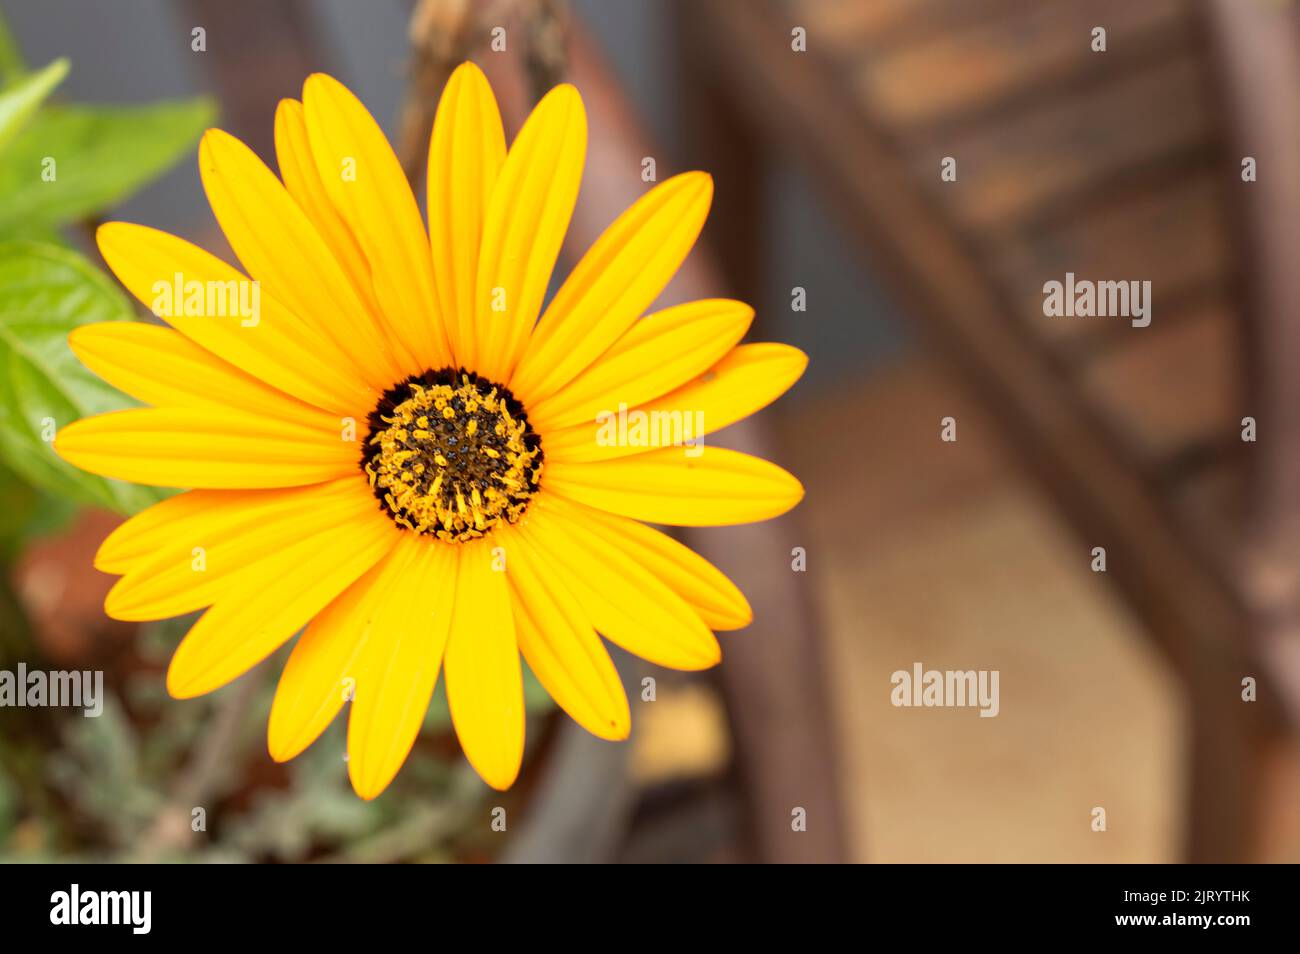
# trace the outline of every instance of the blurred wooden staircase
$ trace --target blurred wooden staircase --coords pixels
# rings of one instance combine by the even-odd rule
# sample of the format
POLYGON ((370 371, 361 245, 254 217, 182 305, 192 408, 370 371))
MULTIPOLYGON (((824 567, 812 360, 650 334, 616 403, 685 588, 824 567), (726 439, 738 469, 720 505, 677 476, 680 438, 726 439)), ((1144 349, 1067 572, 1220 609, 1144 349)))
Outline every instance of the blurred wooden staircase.
MULTIPOLYGON (((1188 860, 1239 861, 1257 857, 1277 814, 1295 811, 1295 792, 1277 783, 1300 709, 1300 299, 1300 270, 1286 260, 1300 250, 1300 13, 1294 3, 1256 0, 755 0, 679 3, 680 41, 707 167, 752 189, 719 196, 714 227, 730 236, 761 235, 760 173, 765 150, 794 152, 868 254, 873 268, 985 407, 1085 540, 1079 560, 1104 545, 1110 577, 1136 609, 1186 686, 1191 721, 1186 848, 1188 860), (1081 279, 1152 282, 1153 321, 1141 329, 1120 318, 1047 318, 1042 285, 1069 272, 1081 279), (1258 163, 1258 181, 1243 182, 1240 161, 1249 155, 1258 163), (1259 702, 1242 702, 1242 679, 1257 678, 1259 702), (945 156, 957 160, 956 182, 939 176, 945 156), (1106 29, 1106 52, 1092 50, 1094 27, 1106 29), (1257 441, 1241 439, 1246 417, 1256 420, 1257 441), (798 27, 806 31, 806 52, 792 47, 798 27)), ((744 292, 757 286, 757 252, 740 244, 723 255, 730 277, 744 292)))

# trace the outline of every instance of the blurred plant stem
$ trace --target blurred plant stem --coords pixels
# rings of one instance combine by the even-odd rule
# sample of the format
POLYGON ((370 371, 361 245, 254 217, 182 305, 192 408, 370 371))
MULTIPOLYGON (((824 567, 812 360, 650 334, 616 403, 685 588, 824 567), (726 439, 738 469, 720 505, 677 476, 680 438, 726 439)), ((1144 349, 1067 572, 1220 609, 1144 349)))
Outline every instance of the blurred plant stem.
POLYGON ((0 562, 0 662, 7 662, 28 658, 33 649, 31 625, 14 585, 13 567, 8 562, 0 562))
MULTIPOLYGON (((4 716, 4 731, 0 733, 0 766, 9 776, 20 793, 23 806, 55 827, 57 807, 45 782, 45 753, 57 745, 58 734, 53 707, 11 707, 4 716)), ((43 654, 35 642, 34 631, 15 586, 13 567, 6 561, 0 564, 0 669, 16 672, 18 662, 24 662, 30 670, 43 668, 43 654)))
POLYGON ((171 794, 151 826, 144 834, 131 860, 138 862, 154 862, 188 850, 194 841, 192 821, 194 808, 204 808, 209 816, 213 815, 211 804, 204 804, 217 795, 223 773, 236 763, 243 717, 251 706, 264 676, 265 667, 257 667, 232 687, 221 702, 216 715, 206 733, 193 748, 193 756, 173 785, 171 794))
POLYGON ((417 0, 407 32, 411 46, 407 85, 399 123, 397 154, 409 181, 416 184, 423 179, 431 130, 444 84, 456 67, 488 44, 491 30, 512 19, 520 23, 526 32, 526 62, 534 103, 562 79, 565 63, 563 0, 417 0))
POLYGON ((481 784, 471 770, 463 766, 453 777, 450 790, 436 803, 421 806, 409 812, 398 822, 333 854, 318 859, 318 863, 353 863, 372 864, 408 861, 439 850, 438 846, 445 846, 450 838, 465 828, 476 814, 481 813, 481 784))

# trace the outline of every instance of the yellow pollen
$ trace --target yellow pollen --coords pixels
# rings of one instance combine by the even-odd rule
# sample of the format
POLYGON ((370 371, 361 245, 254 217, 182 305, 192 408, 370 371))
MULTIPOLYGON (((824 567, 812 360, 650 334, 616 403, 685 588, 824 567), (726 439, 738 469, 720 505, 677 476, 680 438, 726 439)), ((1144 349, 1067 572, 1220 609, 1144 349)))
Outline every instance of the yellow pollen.
POLYGON ((499 524, 519 521, 537 487, 542 462, 540 446, 525 418, 509 411, 509 394, 467 372, 426 372, 423 383, 413 380, 387 393, 385 403, 372 417, 372 429, 363 460, 363 469, 388 515, 400 526, 450 542, 461 542, 483 537, 499 524))

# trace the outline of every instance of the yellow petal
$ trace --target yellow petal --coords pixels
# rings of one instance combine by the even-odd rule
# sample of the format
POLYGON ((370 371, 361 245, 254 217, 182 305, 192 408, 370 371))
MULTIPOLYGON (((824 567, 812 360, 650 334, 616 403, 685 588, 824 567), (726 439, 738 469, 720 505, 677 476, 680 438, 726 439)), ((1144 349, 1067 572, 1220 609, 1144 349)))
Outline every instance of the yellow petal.
POLYGON ((202 136, 199 152, 199 167, 204 188, 221 229, 250 275, 302 320, 317 329, 347 353, 366 382, 381 392, 403 376, 401 362, 391 353, 387 341, 346 278, 338 262, 310 220, 272 172, 241 141, 218 129, 210 129, 202 136))
POLYGON ((428 239, 418 207, 398 161, 378 124, 355 96, 334 78, 318 73, 309 77, 304 85, 303 102, 311 150, 327 195, 355 236, 370 265, 374 290, 389 328, 403 347, 408 374, 449 365, 451 357, 442 321, 437 311, 428 239))
POLYGON ((412 553, 405 536, 385 557, 348 587, 312 620, 292 651, 279 680, 268 723, 268 751, 274 760, 284 762, 299 755, 322 733, 345 703, 354 697, 362 668, 363 651, 377 631, 372 621, 388 602, 391 588, 407 569, 412 553))
POLYGON ((483 779, 494 788, 504 791, 514 782, 522 762, 525 726, 522 678, 509 590, 505 573, 494 568, 491 541, 485 540, 459 545, 457 581, 451 629, 444 660, 448 702, 453 724, 467 759, 483 779))
POLYGON ((83 364, 105 380, 139 400, 153 405, 207 408, 231 408, 321 428, 338 427, 338 418, 269 386, 210 353, 174 330, 140 322, 114 322, 82 326, 69 333, 68 344, 83 364))
POLYGON ((356 293, 372 316, 379 319, 383 313, 374 292, 369 265, 356 239, 329 199, 311 151, 302 104, 298 100, 284 99, 278 105, 275 118, 275 146, 281 177, 289 193, 311 221, 343 270, 356 293))
POLYGON ((700 670, 716 664, 722 656, 716 639, 697 613, 680 597, 637 561, 580 522, 566 517, 562 509, 553 505, 552 495, 543 494, 533 500, 527 521, 515 527, 550 569, 576 597, 590 623, 610 641, 647 660, 673 669, 700 670))
POLYGON ((476 297, 477 316, 476 371, 493 380, 507 382, 537 318, 576 200, 584 163, 587 135, 585 111, 578 90, 567 84, 553 88, 534 109, 509 150, 488 207, 480 251, 476 297))
POLYGON ((662 310, 640 320, 584 372, 551 397, 529 406, 528 417, 540 433, 584 422, 594 422, 607 414, 617 414, 620 407, 631 408, 667 392, 707 370, 738 343, 753 320, 753 309, 740 302, 718 299, 692 302, 662 310))
POLYGON ((247 574, 204 614, 179 645, 167 672, 167 689, 174 698, 188 698, 206 693, 238 677, 279 647, 350 584, 377 563, 397 542, 399 533, 390 520, 375 508, 365 517, 338 525, 329 532, 308 537, 258 562, 258 572, 247 574))
POLYGON ((587 367, 630 328, 659 295, 691 249, 708 214, 712 196, 712 179, 705 173, 691 172, 672 177, 654 188, 618 217, 588 250, 554 297, 529 341, 509 385, 527 407, 555 393, 587 367))
POLYGON ((514 598, 514 619, 520 651, 541 684, 574 720, 598 737, 613 740, 626 739, 630 730, 630 713, 623 685, 606 649, 598 638, 580 603, 522 535, 509 531, 502 533, 500 543, 508 558, 508 578, 514 598))
POLYGON ((226 489, 271 488, 311 484, 358 472, 359 445, 355 439, 346 442, 340 429, 331 430, 234 411, 205 408, 142 408, 109 413, 77 421, 59 430, 53 448, 63 459, 89 472, 128 481, 156 486, 226 489))
POLYGON ((206 538, 209 533, 244 520, 247 511, 266 501, 275 501, 297 492, 299 487, 276 490, 207 490, 191 491, 168 498, 143 510, 115 528, 102 543, 94 559, 94 567, 106 573, 124 573, 141 560, 152 557, 177 538, 206 538))
POLYGON ((671 447, 632 456, 591 463, 547 461, 542 480, 544 487, 565 497, 616 514, 654 523, 685 526, 721 526, 765 520, 787 512, 802 499, 803 489, 798 480, 778 466, 762 459, 724 448, 707 446, 695 457, 692 448, 671 447))
POLYGON ((213 304, 222 304, 216 292, 222 289, 246 289, 251 303, 251 285, 245 276, 205 251, 174 236, 142 226, 118 222, 102 225, 97 232, 97 244, 111 270, 134 296, 188 338, 247 373, 309 403, 341 415, 367 414, 379 396, 358 379, 350 359, 331 341, 296 316, 264 289, 259 289, 259 315, 245 318, 229 307, 207 310, 207 292, 211 290, 213 304), (172 292, 178 284, 186 297, 190 288, 203 290, 205 307, 198 312, 162 307, 176 296, 172 292))
POLYGON ((332 533, 352 520, 367 521, 377 506, 366 482, 357 476, 308 487, 259 492, 195 491, 176 499, 186 506, 156 507, 170 519, 136 531, 127 544, 136 547, 151 544, 153 549, 134 559, 106 597, 105 611, 111 618, 139 621, 177 616, 213 604, 247 573, 260 573, 259 562, 306 537, 332 533))
POLYGON ((369 634, 348 726, 349 773, 355 792, 364 799, 373 799, 387 787, 409 754, 421 727, 435 685, 449 631, 456 588, 457 547, 404 534, 403 547, 411 554, 401 573, 390 581, 364 632, 369 634))
POLYGON ((428 159, 429 232, 436 289, 456 365, 475 369, 477 362, 474 297, 480 245, 487 208, 507 152, 500 114, 491 89, 480 68, 467 62, 455 69, 443 90, 432 133, 428 159))
MULTIPOLYGON (((783 344, 757 343, 738 346, 697 379, 636 408, 647 415, 697 415, 704 425, 702 433, 710 434, 752 414, 774 401, 799 379, 807 365, 807 357, 797 349, 783 344)), ((595 461, 641 453, 644 447, 601 439, 601 426, 597 423, 585 423, 547 433, 545 441, 547 461, 595 461)))
POLYGON ((621 517, 550 495, 547 505, 571 521, 578 523, 622 551, 679 595, 698 613, 709 628, 716 631, 739 629, 749 625, 753 618, 752 610, 744 595, 734 583, 708 561, 680 542, 661 532, 636 521, 621 517))

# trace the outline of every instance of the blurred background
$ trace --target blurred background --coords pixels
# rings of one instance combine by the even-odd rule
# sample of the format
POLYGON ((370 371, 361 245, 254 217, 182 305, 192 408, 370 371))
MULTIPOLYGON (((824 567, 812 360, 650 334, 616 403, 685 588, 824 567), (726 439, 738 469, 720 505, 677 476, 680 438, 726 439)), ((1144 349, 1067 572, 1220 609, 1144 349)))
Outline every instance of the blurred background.
POLYGON ((727 294, 756 304, 755 339, 793 343, 811 356, 808 374, 776 407, 723 433, 720 441, 774 457, 803 479, 808 497, 791 515, 759 526, 681 534, 743 586, 757 613, 749 630, 723 636, 724 664, 708 674, 674 674, 619 657, 634 704, 631 742, 614 746, 585 736, 532 687, 526 771, 511 793, 491 793, 460 758, 440 691, 411 761, 379 800, 362 804, 347 787, 342 719, 298 761, 278 767, 265 755, 265 719, 284 652, 210 698, 167 701, 161 673, 188 620, 136 626, 103 617, 109 578, 90 568, 96 545, 123 516, 106 506, 74 506, 12 474, 0 668, 103 669, 108 698, 100 719, 71 710, 0 709, 0 856, 7 860, 487 861, 492 860, 996 862, 1300 861, 1300 756, 1293 733, 1300 694, 1300 386, 1294 373, 1300 351, 1300 14, 1287 0, 458 0, 116 0, 0 0, 15 45, 32 70, 64 56, 72 66, 47 107, 185 100, 185 117, 156 175, 41 231, 101 264, 84 227, 105 216, 163 227, 229 257, 198 183, 193 142, 206 123, 238 134, 274 167, 273 110, 314 69, 333 73, 367 102, 411 171, 421 170, 437 95, 450 68, 471 57, 490 74, 512 135, 539 94, 557 81, 576 82, 589 108, 591 144, 579 207, 559 274, 643 190, 646 157, 660 180, 689 167, 713 172, 717 198, 700 245, 664 300, 727 294), (997 670, 1001 711, 893 706, 891 674, 917 665, 936 670, 997 670), (1152 282, 1152 321, 1044 317, 1043 283, 1077 279, 1152 282), (507 808, 507 831, 491 830, 492 808, 507 808))

